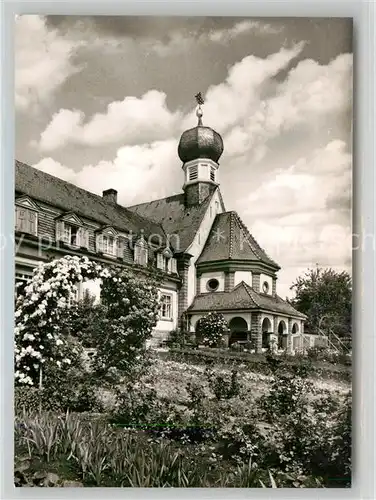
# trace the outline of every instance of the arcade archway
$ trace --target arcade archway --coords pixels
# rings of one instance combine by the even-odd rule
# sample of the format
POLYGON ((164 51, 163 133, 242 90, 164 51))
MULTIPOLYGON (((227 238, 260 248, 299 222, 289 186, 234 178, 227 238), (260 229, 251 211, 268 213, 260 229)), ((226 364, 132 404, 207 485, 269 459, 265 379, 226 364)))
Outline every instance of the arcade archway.
POLYGON ((247 323, 245 319, 241 317, 235 317, 230 320, 229 325, 230 334, 229 345, 235 342, 240 341, 246 341, 248 338, 248 327, 247 323))

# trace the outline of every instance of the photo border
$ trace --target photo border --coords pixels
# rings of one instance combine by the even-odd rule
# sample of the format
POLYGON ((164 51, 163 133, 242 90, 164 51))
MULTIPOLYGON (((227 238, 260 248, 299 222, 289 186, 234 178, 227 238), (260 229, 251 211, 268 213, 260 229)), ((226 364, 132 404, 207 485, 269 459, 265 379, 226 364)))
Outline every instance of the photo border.
MULTIPOLYGON (((375 456, 375 312, 375 190, 375 54, 375 6, 373 1, 288 1, 263 0, 259 1, 168 1, 74 1, 17 1, 3 0, 1 15, 1 128, 2 132, 0 197, 1 201, 0 235, 14 234, 14 146, 15 142, 14 95, 14 15, 22 14, 123 15, 188 16, 311 17, 353 17, 354 96, 353 228, 353 233, 371 236, 372 244, 353 252, 354 325, 353 418, 354 447, 353 452, 353 485, 351 489, 251 489, 180 489, 180 498, 247 498, 251 496, 258 498, 358 498, 371 499, 376 497, 374 473, 376 469, 375 456)), ((1 498, 106 498, 110 495, 114 498, 176 498, 176 489, 149 489, 93 488, 60 488, 52 489, 14 488, 13 480, 13 294, 8 291, 14 289, 14 249, 8 245, 1 249, 0 286, 1 320, 1 440, 1 498)))

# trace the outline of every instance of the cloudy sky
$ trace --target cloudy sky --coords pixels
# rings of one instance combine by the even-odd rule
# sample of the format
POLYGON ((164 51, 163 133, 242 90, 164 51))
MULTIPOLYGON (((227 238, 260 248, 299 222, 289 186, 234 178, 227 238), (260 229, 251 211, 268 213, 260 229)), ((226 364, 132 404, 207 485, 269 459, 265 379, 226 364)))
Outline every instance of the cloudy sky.
POLYGON ((183 178, 177 147, 181 131, 196 125, 194 95, 200 90, 205 98, 203 123, 214 128, 223 136, 225 150, 220 162, 220 182, 227 210, 236 210, 260 243, 282 267, 279 275, 278 292, 282 297, 291 295, 289 288, 298 275, 316 264, 351 270, 351 166, 352 26, 348 19, 161 18, 99 17, 55 17, 23 16, 16 19, 15 37, 16 158, 22 161, 99 194, 106 188, 117 188, 121 204, 133 204, 181 192, 183 178))

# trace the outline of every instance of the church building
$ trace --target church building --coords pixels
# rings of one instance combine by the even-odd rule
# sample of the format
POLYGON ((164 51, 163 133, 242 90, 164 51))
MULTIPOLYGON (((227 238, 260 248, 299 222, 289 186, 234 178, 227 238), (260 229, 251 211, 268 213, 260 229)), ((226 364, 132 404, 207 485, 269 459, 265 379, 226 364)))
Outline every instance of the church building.
MULTIPOLYGON (((183 189, 180 194, 128 207, 117 204, 117 190, 108 188, 99 196, 18 161, 15 164, 15 262, 16 282, 28 280, 38 262, 51 260, 66 255, 84 255, 105 265, 114 263, 144 274, 154 267, 164 274, 160 289, 161 307, 160 318, 154 332, 153 342, 157 344, 168 338, 171 331, 179 328, 188 333, 194 334, 196 322, 211 311, 221 312, 227 320, 230 334, 230 342, 252 340, 258 353, 274 338, 280 348, 292 351, 301 345, 306 317, 277 295, 277 274, 280 268, 258 243, 235 211, 227 210, 219 188, 220 168, 219 161, 224 149, 222 138, 219 133, 202 123, 202 110, 200 104, 197 109, 198 125, 182 133, 177 150, 182 166, 183 189)), ((81 297, 85 288, 97 294, 100 286, 94 283, 78 284, 77 297, 81 297)))

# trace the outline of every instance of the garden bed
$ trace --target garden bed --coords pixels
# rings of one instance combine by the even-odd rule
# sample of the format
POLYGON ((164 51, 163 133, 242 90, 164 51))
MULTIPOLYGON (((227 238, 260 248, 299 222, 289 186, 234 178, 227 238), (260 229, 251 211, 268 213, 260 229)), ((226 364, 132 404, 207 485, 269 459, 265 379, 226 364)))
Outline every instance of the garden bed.
MULTIPOLYGON (((162 358, 196 364, 206 364, 211 361, 216 364, 221 364, 235 367, 244 366, 251 370, 267 375, 271 375, 271 369, 264 354, 255 354, 244 352, 234 352, 229 350, 210 348, 191 349, 171 348, 165 352, 158 352, 158 356, 162 358)), ((299 366, 303 360, 309 361, 313 376, 346 381, 351 381, 352 367, 340 364, 334 364, 323 361, 311 361, 306 358, 289 356, 284 356, 279 358, 287 369, 299 366)))

